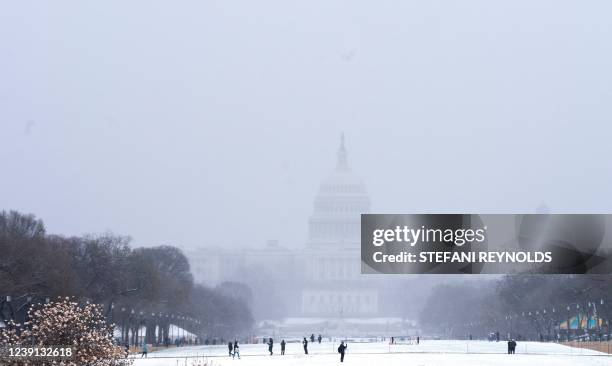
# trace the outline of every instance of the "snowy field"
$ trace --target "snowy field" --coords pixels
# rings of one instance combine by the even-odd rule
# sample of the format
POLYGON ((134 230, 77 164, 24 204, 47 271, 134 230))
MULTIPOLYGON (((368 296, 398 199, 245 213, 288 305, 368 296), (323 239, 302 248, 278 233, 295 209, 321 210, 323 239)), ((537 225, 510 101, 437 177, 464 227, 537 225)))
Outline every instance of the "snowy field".
MULTIPOLYGON (((344 364, 364 366, 404 366, 408 365, 423 366, 532 366, 562 366, 587 365, 592 366, 607 365, 612 366, 612 358, 597 352, 583 349, 578 349, 552 343, 519 342, 515 355, 508 355, 505 342, 465 341, 424 341, 419 345, 398 345, 390 347, 386 342, 370 343, 350 343, 344 364)), ((242 359, 233 359, 228 356, 227 346, 199 346, 175 348, 150 353, 148 359, 135 358, 134 366, 188 366, 197 365, 196 360, 214 366, 240 365, 244 366, 259 365, 276 365, 280 366, 297 365, 339 365, 339 355, 336 350, 339 343, 325 342, 321 344, 309 344, 309 355, 304 355, 301 343, 288 343, 285 356, 280 356, 280 344, 274 344, 274 356, 269 356, 266 344, 240 346, 242 359)))

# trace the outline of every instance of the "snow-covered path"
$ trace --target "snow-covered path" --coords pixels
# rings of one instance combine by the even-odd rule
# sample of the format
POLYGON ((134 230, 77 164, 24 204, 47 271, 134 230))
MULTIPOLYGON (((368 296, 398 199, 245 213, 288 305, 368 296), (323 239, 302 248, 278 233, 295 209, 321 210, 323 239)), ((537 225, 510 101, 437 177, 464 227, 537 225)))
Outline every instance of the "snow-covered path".
MULTIPOLYGON (((386 342, 370 343, 349 343, 349 351, 346 355, 344 364, 363 366, 397 366, 401 365, 432 366, 528 366, 532 365, 543 366, 590 365, 588 366, 612 365, 612 358, 593 351, 573 348, 551 343, 519 342, 516 355, 507 355, 505 342, 457 341, 424 341, 419 345, 397 345, 390 348, 386 342)), ((134 366, 192 366, 196 360, 207 361, 209 365, 227 366, 276 365, 280 366, 297 365, 301 366, 340 365, 339 356, 336 350, 338 343, 309 344, 309 355, 303 355, 301 343, 288 343, 286 355, 280 356, 280 345, 275 344, 273 357, 268 355, 267 346, 263 344, 241 346, 241 360, 233 359, 227 355, 227 346, 202 346, 175 348, 149 354, 149 359, 136 358, 134 366)))

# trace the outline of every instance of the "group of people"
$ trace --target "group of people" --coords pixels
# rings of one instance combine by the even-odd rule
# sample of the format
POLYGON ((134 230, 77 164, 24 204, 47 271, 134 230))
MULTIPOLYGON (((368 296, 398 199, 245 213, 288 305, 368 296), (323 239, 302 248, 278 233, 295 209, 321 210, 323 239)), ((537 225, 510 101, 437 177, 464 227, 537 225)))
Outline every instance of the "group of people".
MULTIPOLYGON (((273 347, 274 343, 272 338, 268 338, 268 340, 264 340, 264 344, 265 342, 268 346, 268 350, 271 356, 272 354, 273 356, 273 347)), ((304 336, 302 343, 305 355, 306 354, 308 354, 308 339, 304 336)), ((281 355, 285 354, 286 343, 284 339, 282 339, 280 344, 281 346, 281 355)), ((320 345, 322 340, 322 336, 320 333, 316 339, 320 345)), ((315 338, 314 334, 311 334, 310 339, 311 342, 315 342, 315 338)))
POLYGON ((507 344, 508 344, 508 354, 515 354, 515 350, 516 350, 517 343, 514 339, 510 339, 507 344))
MULTIPOLYGON (((228 342, 228 348, 229 356, 233 358, 238 357, 240 360, 239 345, 236 339, 234 342, 228 342)), ((343 340, 338 348, 338 353, 340 353, 340 361, 343 362, 348 345, 346 345, 343 340)), ((268 345, 268 350, 271 356, 273 353, 274 342, 271 337, 266 340, 264 338, 264 342, 268 345)), ((302 343, 305 355, 308 355, 308 341, 307 337, 304 337, 302 343)), ((283 338, 280 343, 281 351, 281 355, 285 355, 286 343, 283 338)), ((322 340, 322 337, 319 333, 319 335, 316 339, 320 344, 322 340)), ((315 337, 313 333, 310 338, 311 342, 315 342, 315 337)))
MULTIPOLYGON (((348 345, 343 342, 345 341, 341 341, 341 343, 339 347, 338 348, 338 353, 340 353, 340 361, 343 362, 348 345)), ((304 337, 302 342, 304 350, 304 352, 307 356, 308 352, 308 338, 304 337)), ((319 345, 321 342, 322 338, 323 337, 319 334, 317 338, 319 345)), ((312 334, 310 338, 311 342, 315 342, 315 338, 314 334, 312 334)), ((283 355, 284 353, 284 348, 282 348, 283 350, 283 355)))
MULTIPOLYGON (((229 357, 240 359, 239 346, 238 341, 236 340, 233 342, 228 342, 229 357)), ((348 345, 343 340, 337 350, 340 355, 340 362, 343 362, 348 345)), ((517 343, 514 339, 508 340, 508 354, 515 354, 517 343)), ((273 354, 273 347, 274 343, 271 337, 267 340, 268 350, 272 356, 273 354)), ((305 336, 302 341, 304 352, 308 356, 308 340, 305 336)), ((141 357, 147 357, 148 347, 146 343, 143 343, 141 357)), ((285 355, 286 343, 283 338, 280 343, 281 349, 281 355, 285 355)), ((313 333, 310 338, 311 342, 316 341, 313 333)), ((317 339, 320 344, 323 337, 320 334, 317 339)), ((126 353, 129 353, 129 347, 126 343, 126 353)), ((394 343, 394 337, 391 337, 391 343, 394 343)), ((417 337, 417 345, 419 342, 421 338, 417 337)))
MULTIPOLYGON (((267 343, 269 352, 270 352, 270 355, 273 355, 273 339, 271 338, 270 337, 267 343)), ((281 355, 284 355, 286 343, 284 339, 283 339, 280 344, 281 344, 281 355)))
POLYGON ((238 359, 240 359, 239 346, 238 342, 236 339, 232 344, 231 340, 229 343, 228 341, 229 356, 233 358, 238 357, 238 359))

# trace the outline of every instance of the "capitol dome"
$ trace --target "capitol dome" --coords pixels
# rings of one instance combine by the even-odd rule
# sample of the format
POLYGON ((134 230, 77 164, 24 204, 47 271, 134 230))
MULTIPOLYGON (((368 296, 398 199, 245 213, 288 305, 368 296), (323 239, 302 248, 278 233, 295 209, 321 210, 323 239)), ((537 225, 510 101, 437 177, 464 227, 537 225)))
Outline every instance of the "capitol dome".
POLYGON ((344 242, 348 240, 358 240, 360 233, 360 215, 370 211, 370 200, 363 181, 351 171, 348 162, 344 139, 342 135, 340 146, 337 153, 337 162, 334 170, 321 184, 317 195, 314 200, 314 210, 309 222, 309 238, 311 242, 344 242))

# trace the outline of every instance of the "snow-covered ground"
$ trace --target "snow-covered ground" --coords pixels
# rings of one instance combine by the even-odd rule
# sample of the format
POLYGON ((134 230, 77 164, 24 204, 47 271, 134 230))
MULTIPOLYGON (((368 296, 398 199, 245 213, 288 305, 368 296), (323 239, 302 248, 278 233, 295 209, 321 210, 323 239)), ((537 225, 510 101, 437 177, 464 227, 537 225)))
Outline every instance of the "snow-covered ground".
MULTIPOLYGON (((425 341, 418 345, 398 345, 390 347, 386 342, 368 343, 350 343, 344 364, 364 366, 397 366, 401 365, 430 366, 532 366, 567 366, 584 365, 594 366, 607 365, 612 366, 612 357, 590 350, 573 348, 551 343, 519 342, 515 355, 507 355, 505 342, 463 341, 425 341)), ((136 358, 134 366, 188 366, 197 365, 196 360, 208 365, 227 366, 276 365, 280 366, 297 365, 302 366, 339 365, 339 355, 336 350, 339 343, 327 342, 320 344, 309 344, 309 355, 304 355, 301 343, 288 343, 285 356, 280 356, 280 344, 274 344, 274 356, 269 356, 266 344, 246 345, 240 346, 242 359, 233 359, 228 356, 227 346, 200 346, 173 348, 150 353, 148 359, 136 358)))

